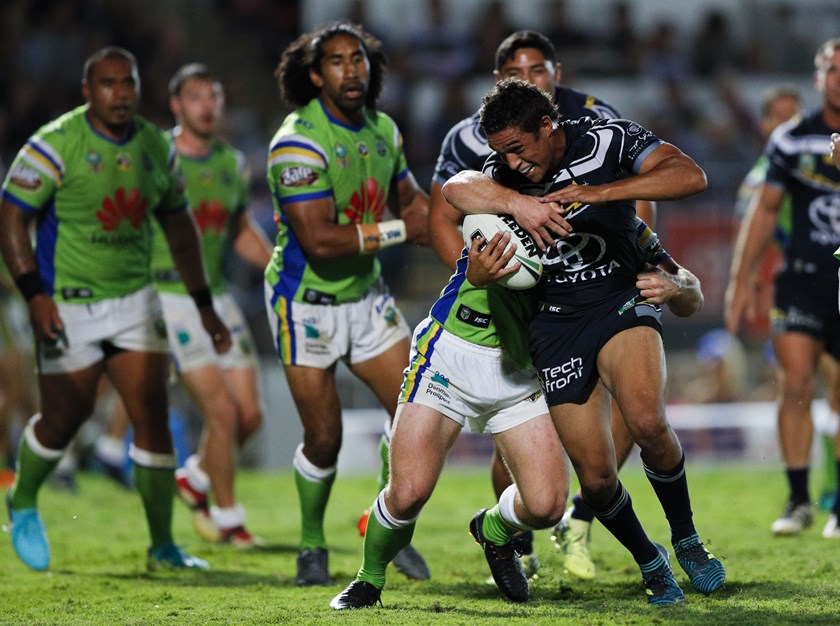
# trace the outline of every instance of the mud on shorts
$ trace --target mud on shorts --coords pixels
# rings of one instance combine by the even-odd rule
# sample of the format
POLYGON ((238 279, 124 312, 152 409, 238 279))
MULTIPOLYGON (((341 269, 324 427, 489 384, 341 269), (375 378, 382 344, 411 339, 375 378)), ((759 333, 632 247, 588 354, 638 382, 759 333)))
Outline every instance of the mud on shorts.
POLYGON ((64 336, 54 343, 40 342, 37 347, 37 362, 39 373, 44 374, 67 373, 83 369, 103 360, 115 349, 140 352, 168 353, 169 348, 162 310, 156 290, 150 285, 126 296, 89 303, 79 303, 55 302, 64 326, 64 336))
POLYGON ((376 281, 362 298, 357 301, 339 304, 315 304, 296 302, 280 298, 273 304, 274 293, 271 287, 265 282, 265 298, 268 316, 276 351, 280 362, 286 365, 299 365, 323 369, 329 368, 340 359, 351 364, 364 362, 382 354, 398 342, 410 337, 410 330, 382 278, 376 281))
POLYGON ((523 369, 505 357, 501 348, 481 346, 467 341, 447 331, 432 318, 426 318, 416 328, 413 338, 409 365, 404 371, 404 379, 398 402, 422 404, 438 411, 472 432, 500 433, 549 412, 533 368, 523 369))
POLYGON ((789 332, 803 333, 823 343, 826 351, 840 361, 840 313, 838 313, 838 274, 808 274, 800 272, 784 272, 777 275, 775 285, 774 305, 770 313, 771 329, 773 336, 789 332))
POLYGON ((200 315, 190 295, 161 292, 159 295, 163 308, 170 345, 170 353, 177 372, 182 373, 210 365, 217 365, 223 370, 257 368, 257 357, 254 343, 248 325, 241 310, 230 293, 223 293, 213 296, 213 308, 230 332, 232 343, 231 349, 222 355, 216 353, 212 340, 204 328, 200 315))
MULTIPOLYGON (((540 311, 529 326, 529 349, 549 406, 567 403, 583 404, 589 397, 598 381, 597 356, 602 347, 616 334, 633 327, 648 326, 661 333, 661 307, 640 300, 638 289, 630 287, 617 292, 600 302, 580 308, 566 305, 541 304, 540 311)), ((627 363, 632 364, 633 354, 628 354, 627 363)))

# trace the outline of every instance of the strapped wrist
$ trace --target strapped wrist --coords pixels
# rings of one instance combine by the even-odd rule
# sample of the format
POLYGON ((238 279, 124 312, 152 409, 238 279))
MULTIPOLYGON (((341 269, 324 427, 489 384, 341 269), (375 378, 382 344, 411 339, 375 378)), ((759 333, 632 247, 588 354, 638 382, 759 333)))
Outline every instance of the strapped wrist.
POLYGON ((380 249, 396 245, 407 240, 406 226, 404 220, 400 219, 386 221, 372 224, 356 224, 359 241, 359 250, 360 254, 368 254, 373 253, 380 249))
POLYGON ((27 302, 36 296, 41 294, 46 293, 41 277, 37 271, 30 271, 17 276, 14 280, 17 287, 27 302))

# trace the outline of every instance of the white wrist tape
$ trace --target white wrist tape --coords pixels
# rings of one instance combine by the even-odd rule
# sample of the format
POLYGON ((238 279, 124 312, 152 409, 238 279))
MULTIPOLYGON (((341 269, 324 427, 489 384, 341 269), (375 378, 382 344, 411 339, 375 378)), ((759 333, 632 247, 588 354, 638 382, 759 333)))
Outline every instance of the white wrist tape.
POLYGON ((406 241, 407 236, 405 222, 400 219, 397 219, 373 224, 356 224, 359 241, 359 250, 361 254, 367 254, 372 253, 382 248, 393 246, 406 241))

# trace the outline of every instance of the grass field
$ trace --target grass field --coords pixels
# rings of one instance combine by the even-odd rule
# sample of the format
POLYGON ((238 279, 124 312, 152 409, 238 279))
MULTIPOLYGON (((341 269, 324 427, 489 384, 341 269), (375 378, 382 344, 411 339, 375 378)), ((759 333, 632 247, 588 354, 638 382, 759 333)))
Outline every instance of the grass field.
MULTIPOLYGON (((774 539, 767 528, 780 509, 785 491, 782 473, 769 467, 757 469, 724 464, 711 467, 689 467, 695 517, 703 540, 728 568, 726 588, 707 598, 692 591, 681 569, 674 569, 688 599, 683 606, 658 608, 647 605, 638 570, 629 555, 601 526, 593 528, 593 546, 599 573, 595 582, 579 582, 563 576, 560 557, 546 531, 538 533, 536 545, 543 566, 532 586, 532 601, 518 606, 503 600, 494 586, 485 584, 488 572, 482 553, 467 534, 467 523, 477 509, 492 504, 488 471, 448 469, 419 522, 414 542, 427 558, 434 577, 429 582, 410 582, 392 569, 382 599, 385 607, 335 613, 327 604, 353 578, 361 562, 361 541, 354 526, 359 513, 375 496, 374 477, 338 478, 328 512, 327 526, 333 586, 299 589, 294 584, 298 515, 292 473, 243 472, 239 481, 240 496, 249 513, 249 527, 267 540, 266 548, 247 552, 203 542, 192 532, 186 508, 176 508, 176 538, 190 551, 211 561, 211 572, 145 573, 146 532, 138 495, 118 489, 98 475, 81 475, 78 496, 44 488, 40 504, 52 544, 52 570, 46 574, 29 571, 14 555, 6 532, 0 543, 0 624, 179 624, 496 624, 699 625, 840 624, 840 543, 821 539, 819 531, 827 515, 819 514, 815 526, 796 539, 774 539)), ((651 538, 668 545, 667 527, 651 489, 636 467, 622 475, 651 538)))

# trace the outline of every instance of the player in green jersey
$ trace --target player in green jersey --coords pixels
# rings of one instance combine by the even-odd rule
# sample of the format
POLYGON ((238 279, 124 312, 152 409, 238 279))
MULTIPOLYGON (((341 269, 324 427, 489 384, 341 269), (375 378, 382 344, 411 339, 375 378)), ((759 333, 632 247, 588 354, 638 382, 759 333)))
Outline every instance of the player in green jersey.
POLYGON ((187 554, 175 545, 171 532, 175 461, 168 424, 167 381, 168 363, 165 327, 150 271, 151 219, 159 219, 183 279, 200 310, 201 320, 219 353, 230 349, 230 334, 215 312, 200 257, 200 242, 186 202, 176 160, 160 131, 136 114, 140 91, 136 59, 123 48, 107 47, 92 55, 84 65, 82 91, 86 103, 41 128, 19 152, 4 182, 0 204, 0 248, 11 273, 27 303, 37 347, 41 411, 29 421, 20 442, 15 483, 7 495, 13 547, 22 561, 35 570, 49 568, 50 551, 45 528, 37 509, 37 493, 81 425, 91 414, 100 377, 106 374, 124 401, 135 431, 130 453, 135 465, 135 482, 143 503, 151 537, 148 567, 207 568, 207 563, 187 554), (36 241, 33 249, 27 228, 36 223, 36 241))
MULTIPOLYGON (((286 118, 269 145, 268 181, 275 205, 278 234, 274 255, 266 270, 268 314, 280 358, 303 426, 303 440, 293 460, 301 508, 302 531, 296 581, 297 585, 329 584, 328 555, 322 520, 333 482, 342 438, 341 408, 335 381, 336 362, 343 360, 354 374, 371 389, 392 417, 396 410, 397 396, 409 351, 409 329, 381 277, 376 251, 405 241, 424 243, 429 200, 407 167, 400 130, 389 116, 376 110, 386 62, 378 42, 358 27, 341 22, 301 36, 284 51, 277 73, 284 101, 297 109, 286 118), (391 191, 397 199, 394 209, 399 219, 384 219, 391 191)), ((429 572, 421 556, 409 545, 394 563, 412 578, 428 578, 429 572)))

